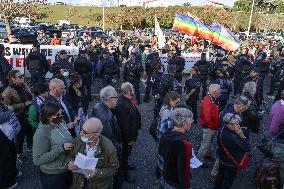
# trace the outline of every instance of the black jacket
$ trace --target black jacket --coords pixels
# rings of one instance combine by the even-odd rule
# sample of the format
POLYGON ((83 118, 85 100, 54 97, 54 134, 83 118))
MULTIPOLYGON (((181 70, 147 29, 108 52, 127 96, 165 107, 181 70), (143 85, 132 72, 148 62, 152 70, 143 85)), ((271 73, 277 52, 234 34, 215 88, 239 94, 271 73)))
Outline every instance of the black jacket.
POLYGON ((243 129, 244 133, 247 138, 246 139, 242 139, 234 132, 228 129, 229 128, 225 126, 221 128, 220 129, 218 133, 217 144, 218 148, 217 153, 219 159, 222 164, 233 167, 237 167, 237 165, 227 156, 221 143, 221 139, 223 144, 226 148, 227 148, 231 155, 235 158, 237 162, 240 162, 243 157, 245 153, 250 151, 250 146, 249 142, 248 133, 246 129, 243 129))
POLYGON ((122 141, 126 143, 128 143, 132 141, 136 141, 136 140, 138 136, 138 132, 141 128, 141 117, 140 113, 138 109, 132 105, 131 100, 125 97, 126 96, 122 96, 118 98, 117 108, 117 112, 116 110, 118 125, 121 130, 122 141))
POLYGON ((27 69, 31 72, 40 72, 44 74, 46 74, 47 73, 49 69, 49 65, 48 61, 44 55, 39 52, 32 52, 26 57, 25 62, 27 66, 27 69))
POLYGON ((172 186, 179 189, 184 189, 190 187, 190 160, 192 156, 192 148, 188 138, 186 134, 174 131, 167 131, 161 138, 158 152, 162 157, 164 161, 163 166, 163 177, 166 182, 172 186))
POLYGON ((121 132, 119 127, 118 127, 116 119, 113 113, 103 102, 100 102, 96 104, 92 111, 92 117, 94 117, 99 118, 103 125, 102 135, 106 136, 107 138, 111 140, 116 147, 117 149, 121 142, 121 132))
POLYGON ((81 79, 91 79, 91 76, 93 71, 93 67, 90 61, 86 58, 82 57, 78 57, 75 61, 74 64, 74 68, 77 73, 83 78, 81 79))
POLYGON ((6 58, 2 55, 0 55, 0 80, 2 83, 3 81, 5 85, 8 85, 8 81, 7 76, 9 71, 13 68, 9 63, 6 58))
POLYGON ((247 110, 244 112, 242 114, 243 121, 242 122, 243 124, 241 125, 250 129, 254 132, 257 133, 259 130, 261 117, 259 115, 259 109, 256 102, 253 97, 249 96, 251 95, 246 94, 246 96, 250 99, 251 103, 247 110))

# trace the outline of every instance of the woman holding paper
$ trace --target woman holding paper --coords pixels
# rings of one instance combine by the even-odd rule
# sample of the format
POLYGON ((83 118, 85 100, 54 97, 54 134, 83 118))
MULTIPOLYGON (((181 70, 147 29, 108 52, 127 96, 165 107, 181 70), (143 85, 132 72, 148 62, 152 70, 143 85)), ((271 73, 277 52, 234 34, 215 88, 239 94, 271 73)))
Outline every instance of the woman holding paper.
POLYGON ((57 104, 53 103, 46 103, 41 107, 40 116, 39 115, 40 122, 37 130, 34 136, 33 151, 33 161, 35 165, 40 166, 40 180, 42 185, 44 189, 69 189, 72 184, 72 173, 65 167, 66 153, 71 150, 72 150, 74 141, 66 125, 62 120, 63 119, 61 107, 57 104))

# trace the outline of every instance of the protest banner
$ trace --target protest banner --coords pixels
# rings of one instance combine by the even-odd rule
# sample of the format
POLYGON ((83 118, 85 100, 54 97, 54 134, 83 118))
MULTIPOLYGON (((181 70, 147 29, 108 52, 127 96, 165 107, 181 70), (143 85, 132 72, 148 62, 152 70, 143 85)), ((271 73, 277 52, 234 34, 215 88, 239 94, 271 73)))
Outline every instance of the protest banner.
MULTIPOLYGON (((197 61, 201 59, 201 54, 199 53, 182 53, 181 55, 185 60, 185 68, 183 72, 185 73, 189 73, 190 71, 190 70, 197 61)), ((163 64, 165 69, 165 73, 167 73, 167 59, 168 55, 166 54, 162 54, 161 56, 160 54, 160 59, 162 64, 163 64)), ((209 53, 207 53, 207 61, 209 58, 209 53)))
MULTIPOLYGON (((30 76, 29 72, 25 69, 24 60, 28 55, 31 51, 32 47, 32 45, 12 44, 4 43, 5 48, 5 52, 4 56, 13 67, 14 69, 19 70, 26 75, 24 76, 26 77, 30 77, 30 76)), ((73 63, 79 53, 79 49, 78 47, 74 47, 62 45, 41 45, 40 48, 41 53, 43 53, 46 57, 50 65, 56 62, 59 58, 59 53, 62 49, 63 50, 67 51, 68 55, 69 61, 73 63)), ((51 73, 47 73, 47 78, 51 77, 51 73)))

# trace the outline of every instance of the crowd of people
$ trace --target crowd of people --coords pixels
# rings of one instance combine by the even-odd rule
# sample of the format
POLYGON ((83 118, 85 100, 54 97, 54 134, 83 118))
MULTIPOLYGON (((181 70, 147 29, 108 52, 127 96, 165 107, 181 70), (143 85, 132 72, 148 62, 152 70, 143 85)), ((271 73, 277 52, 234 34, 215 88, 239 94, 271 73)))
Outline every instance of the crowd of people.
MULTIPOLYGON (((214 189, 229 189, 240 170, 247 167, 250 156, 250 137, 252 133, 258 134, 262 131, 261 122, 264 114, 269 114, 269 124, 266 129, 271 138, 283 139, 284 109, 284 47, 281 42, 261 41, 256 42, 252 41, 235 52, 227 52, 205 41, 193 38, 168 37, 165 48, 159 48, 157 36, 153 35, 149 41, 143 41, 135 34, 130 37, 117 36, 118 44, 103 38, 92 39, 84 34, 77 42, 80 49, 79 54, 74 62, 70 62, 66 51, 60 51, 58 60, 50 66, 39 47, 50 42, 42 31, 29 54, 25 59, 25 64, 31 75, 31 82, 27 83, 24 74, 12 68, 4 57, 5 51, 4 45, 0 43, 0 72, 2 99, 0 105, 0 189, 14 188, 18 185, 17 178, 23 174, 16 166, 16 160, 24 161, 23 147, 26 140, 27 150, 32 153, 33 163, 40 168, 40 182, 44 189, 66 189, 70 188, 115 189, 123 188, 123 182, 135 183, 136 179, 130 172, 137 167, 128 163, 131 153, 140 131, 143 119, 154 119, 148 130, 158 144, 156 174, 162 189, 191 188, 191 158, 196 158, 202 163, 201 168, 210 169, 208 161, 215 161, 210 175, 214 183, 214 189), (78 153, 99 159, 95 170, 80 170, 74 159, 78 153), (203 132, 200 148, 194 153, 188 134, 192 124, 199 125, 203 132), (183 73, 186 62, 181 52, 201 53, 201 58, 191 68, 189 73, 183 73), (270 112, 264 100, 264 79, 269 75, 271 79, 270 91, 267 95, 275 100, 270 112), (150 102, 154 105, 153 117, 143 117, 138 108, 140 104, 150 102), (92 89, 99 89, 99 102, 93 105, 92 89), (160 54, 167 54, 167 64, 161 64, 160 54), (217 158, 214 153, 213 142, 217 136, 217 158), (119 89, 114 87, 115 80, 123 80, 119 89), (142 101, 140 92, 143 88, 146 92, 142 101), (46 78, 47 71, 53 74, 51 79, 46 78)), ((51 43, 58 46, 61 41, 55 36, 51 43)), ((274 157, 283 163, 283 153, 274 157)), ((281 182, 284 183, 284 175, 281 171, 281 182)))

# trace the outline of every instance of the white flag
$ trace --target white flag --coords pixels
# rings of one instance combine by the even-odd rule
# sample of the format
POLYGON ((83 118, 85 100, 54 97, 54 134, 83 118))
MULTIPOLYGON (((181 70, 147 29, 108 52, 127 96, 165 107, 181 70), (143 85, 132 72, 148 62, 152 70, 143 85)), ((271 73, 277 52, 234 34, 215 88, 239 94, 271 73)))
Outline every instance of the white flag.
POLYGON ((155 35, 157 36, 158 40, 158 44, 159 48, 161 48, 165 47, 166 40, 165 36, 162 31, 161 29, 158 21, 156 15, 155 16, 155 35))

